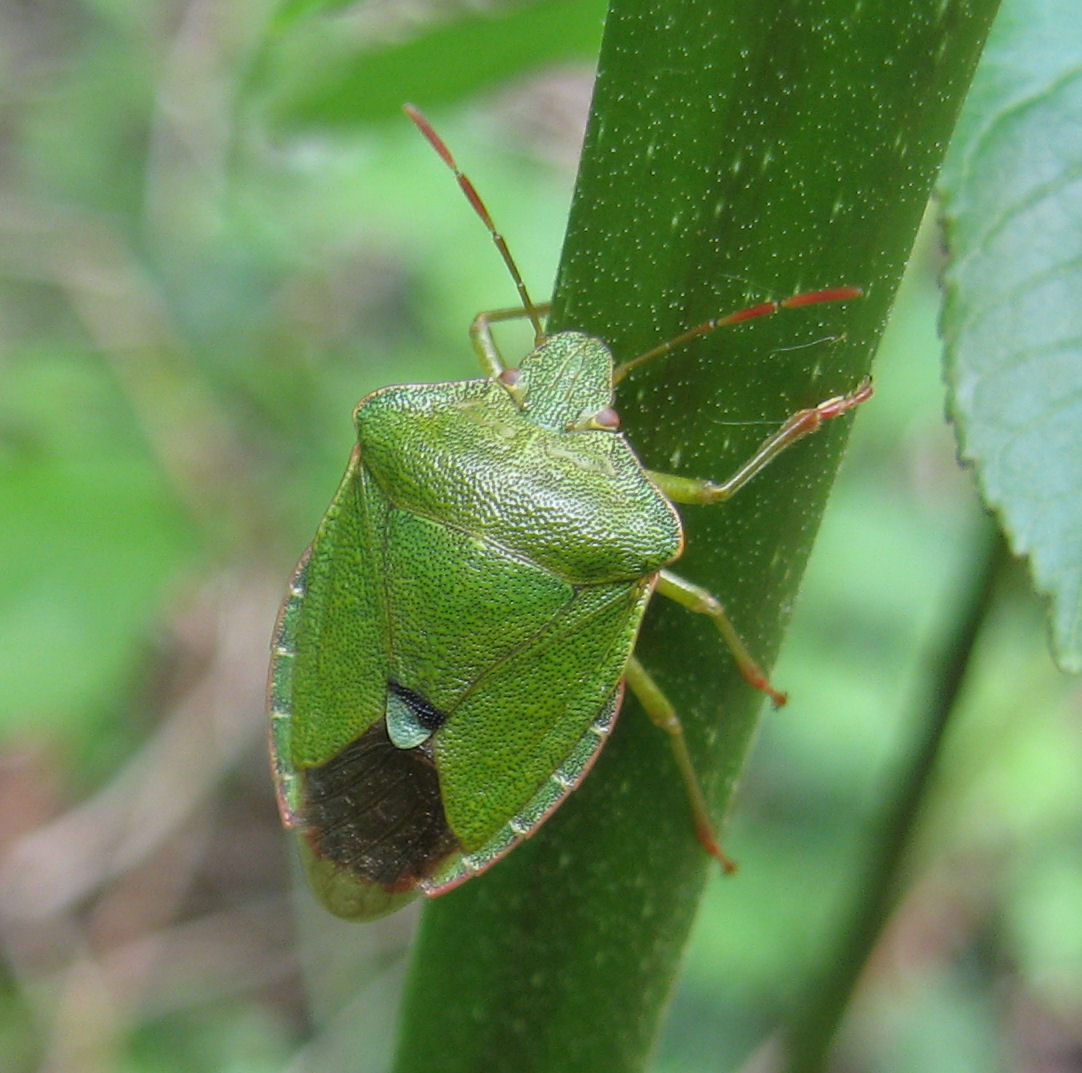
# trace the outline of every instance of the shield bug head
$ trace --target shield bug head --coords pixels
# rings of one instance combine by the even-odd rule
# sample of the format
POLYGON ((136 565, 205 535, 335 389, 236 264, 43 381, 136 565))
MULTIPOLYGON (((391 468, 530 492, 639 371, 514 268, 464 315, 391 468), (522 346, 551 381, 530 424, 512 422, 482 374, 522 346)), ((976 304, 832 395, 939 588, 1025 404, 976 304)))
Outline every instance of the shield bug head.
POLYGON ((269 683, 272 766, 283 822, 296 831, 313 886, 330 911, 358 920, 381 916, 422 892, 434 897, 491 866, 536 829, 582 780, 612 730, 626 686, 670 738, 702 843, 727 869, 676 713, 633 652, 642 616, 654 591, 712 619, 748 681, 782 703, 714 596, 668 570, 683 550, 684 534, 675 503, 721 503, 786 447, 870 396, 869 384, 791 416, 730 479, 718 482, 646 472, 621 431, 613 402, 613 385, 638 366, 717 328, 801 305, 854 298, 860 291, 844 286, 767 302, 705 322, 639 356, 617 365, 604 342, 581 332, 544 333, 546 306, 533 303, 507 245, 473 186, 423 115, 410 106, 406 111, 448 166, 492 237, 515 283, 521 306, 476 316, 470 332, 484 375, 474 380, 383 388, 364 398, 353 411, 357 437, 344 478, 295 573, 275 629, 269 683), (513 369, 505 364, 493 339, 492 324, 516 317, 530 319, 536 336, 534 349, 513 369))

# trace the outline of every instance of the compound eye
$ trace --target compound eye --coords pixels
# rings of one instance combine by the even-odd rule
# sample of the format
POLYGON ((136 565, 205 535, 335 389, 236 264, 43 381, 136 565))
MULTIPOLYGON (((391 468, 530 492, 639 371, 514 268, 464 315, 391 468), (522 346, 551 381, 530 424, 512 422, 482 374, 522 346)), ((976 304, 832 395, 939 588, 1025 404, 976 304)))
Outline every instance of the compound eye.
POLYGON ((591 427, 607 430, 618 430, 620 427, 620 418, 618 413, 614 407, 609 406, 604 408, 596 413, 591 420, 591 427))
POLYGON ((514 368, 502 370, 498 377, 499 382, 505 387, 519 409, 525 409, 525 389, 522 384, 522 375, 519 369, 514 368))
POLYGON ((568 431, 600 430, 605 431, 617 431, 620 427, 620 420, 618 412, 613 407, 609 406, 591 415, 582 418, 568 426, 568 431))

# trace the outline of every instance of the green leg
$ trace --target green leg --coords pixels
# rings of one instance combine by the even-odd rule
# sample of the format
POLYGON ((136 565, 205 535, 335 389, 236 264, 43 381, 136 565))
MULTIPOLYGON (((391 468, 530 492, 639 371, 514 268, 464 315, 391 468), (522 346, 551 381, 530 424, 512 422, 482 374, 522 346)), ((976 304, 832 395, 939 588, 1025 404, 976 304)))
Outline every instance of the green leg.
POLYGON ((631 656, 625 672, 625 681, 654 724, 668 734, 673 753, 685 785, 695 822, 696 834, 706 851, 719 861, 727 874, 736 870, 736 864, 723 852, 713 824, 702 788, 692 762, 680 720, 673 706, 636 658, 631 656))
MULTIPOLYGON (((815 407, 799 411, 763 442, 749 460, 722 483, 650 472, 651 478, 670 499, 678 503, 709 504, 727 500, 791 444, 818 429, 824 421, 845 413, 870 397, 872 392, 871 382, 865 382, 850 394, 829 399, 815 407)), ((700 842, 722 865, 726 872, 734 871, 735 865, 723 852, 711 821, 703 792, 689 754, 681 723, 675 709, 636 658, 632 657, 626 669, 626 682, 654 723, 669 734, 675 758, 685 783, 700 842)), ((778 707, 786 702, 786 695, 774 688, 743 642, 720 601, 709 591, 663 569, 658 575, 655 591, 693 612, 707 615, 716 625, 732 655, 741 674, 748 683, 769 695, 778 707)))
POLYGON ((509 372, 494 340, 491 327, 494 323, 517 319, 533 319, 538 316, 548 315, 552 303, 544 303, 531 309, 516 307, 480 313, 474 319, 470 327, 470 338, 486 376, 503 381, 514 394, 514 384, 507 381, 509 372))
MULTIPOLYGON (((869 398, 872 393, 871 383, 866 381, 848 395, 832 397, 815 407, 799 411, 763 442, 748 461, 726 480, 719 482, 651 472, 650 477, 670 499, 677 503, 710 504, 725 501, 752 479, 779 454, 798 440, 818 430, 825 421, 845 413, 869 398)), ((773 687, 744 644, 720 601, 710 592, 664 570, 659 573, 656 591, 694 612, 708 615, 715 623, 732 654, 742 675, 750 684, 768 694, 776 705, 784 704, 787 696, 773 687)))
POLYGON ((767 694, 776 706, 785 705, 787 698, 786 694, 775 689, 746 647, 720 601, 709 591, 663 569, 659 574, 655 591, 693 612, 708 615, 716 625, 732 655, 741 674, 749 684, 767 694))
POLYGON ((712 504, 727 500, 761 471, 776 457, 794 443, 819 429, 824 421, 842 415, 872 396, 872 382, 866 381, 848 395, 832 397, 815 407, 796 412, 776 431, 763 442, 750 458, 732 476, 720 483, 707 480, 650 472, 650 477, 667 496, 676 503, 695 504, 712 504))

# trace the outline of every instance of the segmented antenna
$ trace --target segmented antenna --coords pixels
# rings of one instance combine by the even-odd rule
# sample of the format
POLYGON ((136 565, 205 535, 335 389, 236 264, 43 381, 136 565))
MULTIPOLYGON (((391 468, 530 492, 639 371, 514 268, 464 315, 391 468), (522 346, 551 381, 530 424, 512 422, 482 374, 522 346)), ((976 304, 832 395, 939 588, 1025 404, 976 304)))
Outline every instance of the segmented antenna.
POLYGON ((403 107, 405 112, 455 175, 461 189, 489 232, 513 279, 524 309, 534 328, 537 345, 543 341, 545 334, 537 307, 530 297, 520 272, 502 235, 496 228, 490 214, 472 182, 461 170, 451 152, 423 114, 413 104, 407 104, 403 107))

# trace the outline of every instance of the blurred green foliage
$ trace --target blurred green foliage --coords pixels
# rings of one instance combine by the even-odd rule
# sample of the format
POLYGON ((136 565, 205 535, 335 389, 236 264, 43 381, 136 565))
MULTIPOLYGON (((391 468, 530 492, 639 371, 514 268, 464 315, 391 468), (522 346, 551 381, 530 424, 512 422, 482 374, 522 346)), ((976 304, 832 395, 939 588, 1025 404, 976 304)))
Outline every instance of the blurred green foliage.
MULTIPOLYGON (((496 72, 438 44, 454 27, 455 7, 362 4, 333 15, 344 55, 370 50, 379 109, 322 115, 317 100, 270 93, 279 48, 307 56, 313 80, 291 59, 296 85, 313 85, 320 55, 284 24, 267 43, 268 5, 84 2, 0 8, 0 230, 0 564, 0 1049, 6 1069, 76 1072, 383 1068, 410 914, 364 929, 332 922, 290 891, 289 867, 265 770, 262 678, 271 623, 293 561, 310 535, 348 457, 353 402, 382 383, 474 375, 465 329, 474 312, 513 300, 499 259, 416 133, 384 111, 390 101, 446 102, 438 127, 473 173, 536 292, 553 279, 570 191, 573 160, 589 87, 590 42, 586 17, 566 48, 538 56, 500 47, 558 3, 525 6, 485 25, 496 72), (395 75, 394 55, 425 56, 395 75)), ((883 797, 908 749, 930 662, 949 634, 986 524, 943 422, 935 336, 937 248, 931 227, 920 242, 876 368, 878 397, 861 415, 775 679, 792 692, 790 708, 767 719, 733 817, 729 846, 743 865, 737 880, 712 879, 655 1068, 691 1073, 739 1066, 800 1009, 853 904, 883 797)), ((1071 1065, 1082 1046, 1082 728, 1078 685, 1051 670, 1040 609, 1020 569, 1004 570, 908 865, 905 892, 859 988, 839 1052, 852 1068, 961 1071, 1071 1065)))

